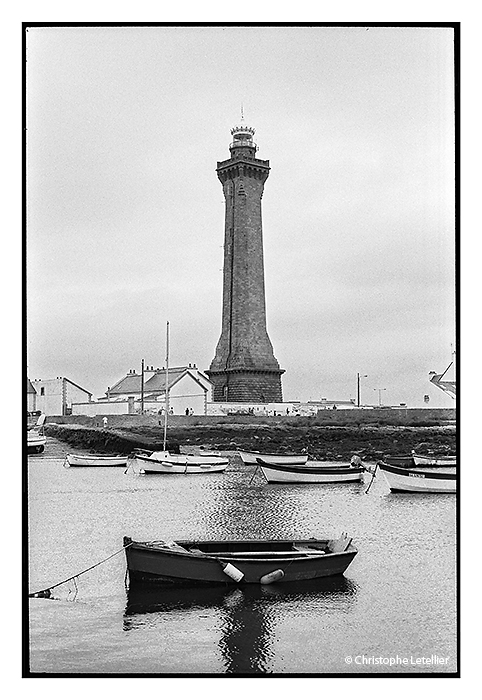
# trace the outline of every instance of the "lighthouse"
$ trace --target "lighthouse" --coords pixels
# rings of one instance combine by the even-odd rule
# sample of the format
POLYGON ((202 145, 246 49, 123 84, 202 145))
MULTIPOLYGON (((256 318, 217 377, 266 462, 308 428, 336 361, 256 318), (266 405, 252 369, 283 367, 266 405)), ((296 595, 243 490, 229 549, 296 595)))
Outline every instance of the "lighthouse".
POLYGON ((214 385, 213 398, 215 402, 282 402, 281 376, 283 372, 273 353, 273 348, 267 332, 265 294, 261 202, 265 183, 270 172, 269 161, 256 158, 257 147, 253 139, 256 130, 245 125, 242 118, 242 123, 231 130, 230 158, 217 163, 217 175, 222 185, 225 199, 225 221, 222 320, 221 335, 217 345, 214 358, 207 373, 214 385))

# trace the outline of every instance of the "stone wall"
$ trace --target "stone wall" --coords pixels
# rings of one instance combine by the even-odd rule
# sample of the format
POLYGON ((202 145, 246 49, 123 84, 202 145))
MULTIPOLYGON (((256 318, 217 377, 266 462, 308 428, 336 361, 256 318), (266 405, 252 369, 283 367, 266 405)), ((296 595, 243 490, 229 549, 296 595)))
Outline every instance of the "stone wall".
MULTIPOLYGON (((454 425, 456 421, 456 409, 428 409, 374 409, 369 411, 356 409, 344 411, 327 410, 319 411, 317 416, 308 417, 247 415, 208 416, 193 416, 175 415, 169 417, 169 426, 208 426, 228 424, 249 425, 273 425, 277 424, 299 426, 391 426, 435 426, 454 425)), ((157 426, 163 424, 163 419, 152 416, 128 415, 108 416, 108 428, 120 427, 157 426)), ((73 424, 102 427, 102 417, 74 416, 47 416, 47 423, 73 424)))

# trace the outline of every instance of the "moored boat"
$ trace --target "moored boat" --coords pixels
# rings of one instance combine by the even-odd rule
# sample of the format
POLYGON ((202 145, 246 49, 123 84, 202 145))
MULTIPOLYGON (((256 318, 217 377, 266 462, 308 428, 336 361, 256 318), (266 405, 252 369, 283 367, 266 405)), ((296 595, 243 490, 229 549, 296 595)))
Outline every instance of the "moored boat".
POLYGON ((47 440, 42 428, 38 430, 34 428, 27 432, 27 453, 40 453, 44 451, 46 444, 47 440))
POLYGON ((457 465, 457 459, 455 455, 422 455, 413 453, 413 461, 416 466, 431 467, 452 467, 457 465))
POLYGON ((67 454, 64 464, 65 467, 126 467, 128 457, 120 455, 115 456, 109 455, 79 454, 67 454))
POLYGON ((27 454, 34 453, 38 454, 43 452, 45 448, 47 440, 44 431, 44 426, 46 418, 45 414, 40 414, 36 423, 34 426, 27 430, 27 454))
POLYGON ((310 465, 305 467, 301 466, 294 466, 268 463, 259 458, 257 461, 266 480, 270 483, 329 483, 358 482, 363 480, 363 473, 366 469, 361 465, 336 465, 338 464, 316 466, 310 465))
POLYGON ((229 461, 227 457, 222 457, 202 455, 195 455, 173 454, 163 450, 150 453, 144 453, 136 452, 131 455, 128 460, 129 469, 132 469, 136 473, 176 474, 220 472, 225 471, 228 465, 229 461))
POLYGON ((456 493, 457 487, 457 476, 455 472, 426 471, 395 466, 381 462, 376 465, 383 474, 392 492, 431 493, 456 493))
POLYGON ((339 539, 203 541, 182 541, 172 542, 160 541, 140 542, 124 537, 127 565, 130 579, 143 581, 147 583, 168 583, 180 585, 196 585, 260 583, 264 584, 314 579, 343 574, 357 553, 357 549, 352 544, 352 540, 344 532, 339 539))
POLYGON ((383 462, 390 465, 409 468, 414 466, 413 454, 407 455, 392 455, 388 454, 383 456, 383 462))
POLYGON ((254 451, 250 452, 238 450, 239 455, 245 465, 256 465, 258 459, 262 459, 266 463, 293 465, 299 464, 300 465, 306 464, 308 458, 308 454, 266 454, 254 451))

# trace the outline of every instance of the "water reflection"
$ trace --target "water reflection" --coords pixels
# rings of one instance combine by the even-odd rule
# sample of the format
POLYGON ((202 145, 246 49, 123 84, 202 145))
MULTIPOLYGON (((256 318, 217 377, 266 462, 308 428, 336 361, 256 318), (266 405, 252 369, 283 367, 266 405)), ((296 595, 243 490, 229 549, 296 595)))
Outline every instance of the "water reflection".
POLYGON ((268 586, 252 585, 241 587, 225 587, 221 586, 188 588, 160 587, 147 587, 130 583, 128 587, 123 629, 128 632, 146 625, 150 627, 163 624, 166 614, 176 613, 187 618, 193 611, 208 613, 201 616, 219 620, 217 642, 225 672, 229 674, 253 674, 270 672, 275 655, 274 644, 277 624, 290 619, 299 604, 314 614, 348 613, 355 603, 357 590, 355 583, 341 575, 317 581, 295 582, 268 586))

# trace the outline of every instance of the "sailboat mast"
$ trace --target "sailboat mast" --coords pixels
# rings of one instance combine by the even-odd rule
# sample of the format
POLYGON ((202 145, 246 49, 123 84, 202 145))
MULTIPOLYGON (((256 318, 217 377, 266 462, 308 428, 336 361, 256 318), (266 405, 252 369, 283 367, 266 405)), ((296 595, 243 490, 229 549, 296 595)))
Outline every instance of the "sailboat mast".
POLYGON ((167 431, 167 427, 169 407, 169 394, 168 385, 169 377, 168 379, 169 371, 169 322, 167 322, 166 333, 166 357, 165 364, 166 368, 165 375, 165 404, 164 427, 163 450, 166 451, 167 431))

